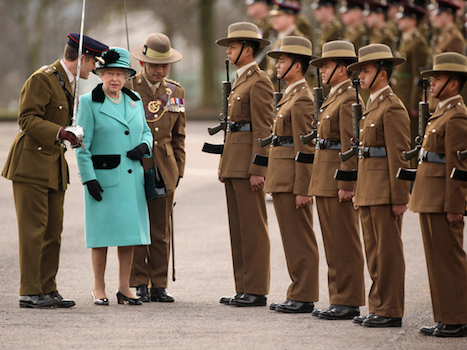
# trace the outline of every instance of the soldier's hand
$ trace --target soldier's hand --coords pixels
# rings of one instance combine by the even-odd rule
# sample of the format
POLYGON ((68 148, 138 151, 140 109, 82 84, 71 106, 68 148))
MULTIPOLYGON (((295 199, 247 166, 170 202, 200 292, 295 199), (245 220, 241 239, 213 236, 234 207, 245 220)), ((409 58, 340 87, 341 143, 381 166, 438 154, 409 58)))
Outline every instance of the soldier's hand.
POLYGON ((407 209, 407 205, 405 204, 399 205, 393 204, 392 207, 392 211, 396 219, 397 218, 401 216, 402 216, 407 209))
POLYGON ((252 191, 260 190, 263 187, 264 183, 264 176, 252 175, 250 177, 250 184, 252 191))
POLYGON ((69 141, 73 147, 73 148, 78 147, 81 145, 76 136, 76 135, 69 131, 67 131, 63 128, 62 127, 59 131, 59 138, 64 141, 69 141))
POLYGON ((338 192, 338 196, 339 202, 346 202, 351 201, 354 195, 353 191, 346 190, 342 189, 339 189, 338 192))
POLYGON ((138 161, 142 159, 145 154, 149 154, 149 149, 147 144, 145 143, 141 143, 133 149, 127 152, 127 157, 133 160, 134 160, 138 161))
POLYGON ((298 209, 305 206, 311 202, 312 197, 303 195, 296 195, 295 201, 296 205, 296 209, 298 209))
POLYGON ((459 222, 463 221, 463 214, 451 213, 447 213, 447 219, 449 222, 450 226, 452 226, 459 222))
POLYGON ((98 181, 96 180, 91 180, 85 183, 85 184, 91 196, 97 201, 101 201, 102 199, 100 192, 103 192, 103 190, 98 181))

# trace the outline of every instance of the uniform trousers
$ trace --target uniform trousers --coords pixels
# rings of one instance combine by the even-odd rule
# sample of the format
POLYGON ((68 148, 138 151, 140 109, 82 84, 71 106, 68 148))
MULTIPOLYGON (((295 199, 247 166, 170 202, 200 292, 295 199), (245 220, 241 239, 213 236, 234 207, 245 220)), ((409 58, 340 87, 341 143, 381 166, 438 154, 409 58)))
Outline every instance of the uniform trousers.
POLYGON ((445 213, 420 213, 419 215, 425 251, 428 273, 434 317, 435 322, 441 322, 448 325, 467 324, 467 265, 466 254, 463 248, 463 236, 464 222, 450 226, 445 213))
POLYGON ((373 206, 361 206, 359 210, 361 221, 367 261, 368 269, 372 282, 368 298, 369 312, 384 317, 402 318, 404 309, 404 294, 405 264, 401 236, 402 216, 396 219, 393 214, 391 205, 375 205, 373 206))
POLYGON ((304 302, 316 302, 319 298, 319 254, 313 228, 312 202, 299 209, 296 209, 295 199, 296 195, 292 193, 273 193, 273 201, 282 239, 289 275, 292 281, 287 291, 287 299, 304 302))
POLYGON ((59 257, 61 242, 61 234, 63 227, 63 209, 65 192, 51 189, 45 186, 29 183, 13 181, 13 190, 18 223, 19 237, 19 257, 21 278, 20 283, 20 295, 37 295, 50 293, 57 290, 55 278, 59 267, 59 257))
POLYGON ((322 233, 328 268, 328 283, 330 303, 334 305, 357 306, 365 305, 364 268, 364 261, 363 257, 362 246, 359 235, 359 228, 358 213, 353 207, 352 202, 344 202, 340 203, 338 197, 315 197, 318 214, 322 233))
POLYGON ((173 208, 174 191, 170 189, 165 197, 160 197, 148 202, 151 244, 147 246, 135 246, 132 270, 130 278, 130 286, 135 287, 142 285, 149 285, 153 288, 167 288, 168 284, 168 268, 170 256, 170 218, 173 208))
POLYGON ((225 178, 225 184, 229 222, 231 246, 236 293, 243 293, 259 295, 267 295, 269 292, 270 270, 270 244, 268 232, 265 193, 263 190, 252 191, 250 185, 250 180, 242 178, 225 178))

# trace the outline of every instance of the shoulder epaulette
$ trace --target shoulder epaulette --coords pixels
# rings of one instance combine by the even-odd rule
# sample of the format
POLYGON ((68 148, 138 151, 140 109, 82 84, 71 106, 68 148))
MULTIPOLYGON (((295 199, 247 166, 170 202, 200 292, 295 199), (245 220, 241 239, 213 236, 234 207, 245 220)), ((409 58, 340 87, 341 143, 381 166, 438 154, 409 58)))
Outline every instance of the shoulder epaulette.
POLYGON ((171 83, 179 87, 183 87, 180 85, 181 84, 171 79, 165 78, 166 81, 171 83))

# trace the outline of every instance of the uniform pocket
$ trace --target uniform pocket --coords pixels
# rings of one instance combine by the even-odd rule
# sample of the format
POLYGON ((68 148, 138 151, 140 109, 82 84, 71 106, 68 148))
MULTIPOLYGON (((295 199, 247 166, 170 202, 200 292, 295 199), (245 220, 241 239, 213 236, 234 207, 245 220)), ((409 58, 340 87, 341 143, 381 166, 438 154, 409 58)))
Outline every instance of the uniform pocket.
POLYGON ((365 127, 365 132, 366 138, 369 142, 365 145, 372 146, 376 146, 383 145, 385 144, 384 137, 383 127, 382 126, 371 123, 371 124, 365 127))

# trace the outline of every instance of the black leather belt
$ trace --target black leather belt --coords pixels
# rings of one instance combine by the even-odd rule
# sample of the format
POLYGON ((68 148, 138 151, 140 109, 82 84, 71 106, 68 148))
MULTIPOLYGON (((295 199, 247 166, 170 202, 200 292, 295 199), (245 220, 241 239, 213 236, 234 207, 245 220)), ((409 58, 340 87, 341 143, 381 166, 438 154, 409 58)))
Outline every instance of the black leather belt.
POLYGON ((227 125, 227 132, 250 131, 252 131, 251 123, 247 122, 228 122, 227 125))
POLYGON ((341 150, 341 144, 340 140, 321 139, 317 139, 316 144, 316 148, 322 150, 326 149, 335 150, 341 150))
POLYGON ((431 162, 444 164, 446 163, 445 154, 438 153, 434 152, 426 151, 422 149, 420 153, 419 154, 419 161, 422 162, 431 162))
POLYGON ((358 154, 359 158, 363 158, 378 157, 382 158, 387 156, 387 152, 385 147, 384 146, 382 147, 359 147, 358 152, 358 154))
POLYGON ((291 136, 274 136, 272 141, 272 145, 276 147, 277 146, 283 146, 292 147, 294 146, 293 141, 293 137, 291 136))

